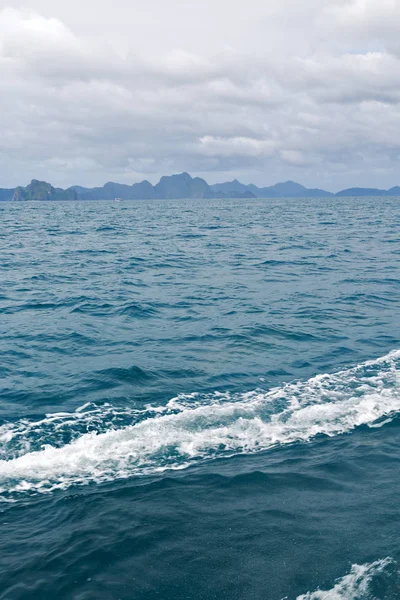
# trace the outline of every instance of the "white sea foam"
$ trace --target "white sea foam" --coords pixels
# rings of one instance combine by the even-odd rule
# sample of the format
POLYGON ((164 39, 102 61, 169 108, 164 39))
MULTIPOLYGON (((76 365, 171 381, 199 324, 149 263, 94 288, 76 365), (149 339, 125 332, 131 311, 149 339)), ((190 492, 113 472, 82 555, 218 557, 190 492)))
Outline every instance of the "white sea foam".
POLYGON ((279 445, 309 441, 318 435, 337 436, 363 425, 375 427, 391 420, 400 409, 399 372, 400 350, 380 358, 338 373, 319 375, 305 382, 287 384, 269 391, 258 390, 238 395, 215 393, 211 395, 192 394, 175 398, 164 406, 149 406, 143 410, 87 405, 73 413, 57 413, 35 422, 25 420, 0 426, 0 493, 4 499, 27 492, 42 493, 70 486, 184 468, 200 460, 263 451, 279 445))
MULTIPOLYGON (((350 573, 337 581, 332 589, 325 591, 319 590, 298 596, 297 600, 379 600, 373 590, 374 580, 378 577, 383 577, 387 579, 389 584, 392 588, 396 586, 396 592, 400 593, 396 582, 392 581, 389 582, 389 578, 393 580, 393 573, 398 581, 398 574, 396 562, 389 557, 369 564, 359 565, 356 564, 352 566, 350 573)), ((390 590, 390 599, 395 597, 390 590)))

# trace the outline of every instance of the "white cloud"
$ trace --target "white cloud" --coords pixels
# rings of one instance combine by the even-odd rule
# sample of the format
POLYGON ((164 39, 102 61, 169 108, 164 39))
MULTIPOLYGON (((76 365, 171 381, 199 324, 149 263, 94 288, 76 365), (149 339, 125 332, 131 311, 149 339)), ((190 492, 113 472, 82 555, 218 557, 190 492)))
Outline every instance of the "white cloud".
POLYGON ((279 154, 284 161, 289 164, 297 166, 302 166, 308 164, 309 160, 306 159, 302 151, 294 150, 288 150, 282 149, 279 154))
POLYGON ((263 140, 244 137, 231 137, 229 138, 215 137, 207 135, 199 139, 200 145, 200 152, 210 156, 219 156, 223 157, 238 156, 240 157, 253 156, 257 157, 262 156, 271 156, 274 152, 276 148, 276 144, 271 140, 263 140))
POLYGON ((353 35, 358 35, 365 39, 377 39, 390 34, 397 34, 398 28, 400 24, 400 6, 397 0, 346 0, 332 3, 324 8, 321 15, 321 23, 329 28, 341 28, 340 34, 353 35))
POLYGON ((129 182, 146 177, 154 181, 165 172, 188 170, 215 180, 234 175, 261 184, 270 184, 281 178, 299 179, 304 184, 335 188, 353 184, 389 186, 399 182, 400 128, 400 60, 397 55, 395 29, 400 21, 400 8, 389 0, 306 0, 301 3, 290 0, 265 2, 250 0, 244 11, 242 3, 216 0, 172 7, 153 0, 144 8, 136 1, 115 0, 131 17, 131 21, 119 12, 120 30, 110 1, 97 0, 98 23, 109 21, 111 27, 95 29, 88 16, 95 8, 91 0, 84 7, 73 0, 60 13, 46 0, 36 0, 42 15, 28 7, 25 11, 9 7, 0 11, 0 185, 7 186, 26 182, 33 176, 47 179, 57 184, 98 184, 111 179, 129 182), (160 11, 151 31, 150 8, 160 11))

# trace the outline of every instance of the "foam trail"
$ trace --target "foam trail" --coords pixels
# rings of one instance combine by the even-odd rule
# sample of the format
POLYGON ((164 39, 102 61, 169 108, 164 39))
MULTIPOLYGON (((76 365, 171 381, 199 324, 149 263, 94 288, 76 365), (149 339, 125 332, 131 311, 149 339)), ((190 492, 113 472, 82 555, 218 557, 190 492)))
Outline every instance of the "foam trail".
POLYGON ((308 441, 319 435, 334 436, 348 432, 362 425, 377 427, 392 419, 400 410, 399 376, 400 350, 378 359, 334 374, 319 375, 307 381, 289 384, 267 391, 257 390, 243 394, 215 393, 211 395, 193 394, 174 398, 165 406, 150 406, 143 410, 105 406, 85 405, 74 413, 56 413, 36 422, 24 420, 0 427, 0 492, 3 501, 25 493, 42 493, 75 485, 160 472, 170 469, 181 469, 201 460, 244 453, 260 452, 279 445, 308 441))
POLYGON ((302 595, 297 597, 297 600, 382 600, 399 597, 400 592, 399 583, 399 573, 397 569, 397 563, 389 557, 369 564, 359 565, 356 564, 352 566, 350 573, 337 581, 332 589, 325 591, 319 590, 302 595), (380 594, 376 596, 377 583, 379 586, 380 594))

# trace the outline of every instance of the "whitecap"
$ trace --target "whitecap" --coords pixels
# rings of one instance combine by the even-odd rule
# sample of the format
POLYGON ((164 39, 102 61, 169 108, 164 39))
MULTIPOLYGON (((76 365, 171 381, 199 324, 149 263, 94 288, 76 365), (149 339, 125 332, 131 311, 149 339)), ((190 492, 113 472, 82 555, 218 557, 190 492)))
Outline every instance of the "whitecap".
POLYGON ((330 589, 325 591, 319 590, 298 596, 296 600, 380 600, 381 596, 378 598, 374 592, 374 586, 375 580, 379 577, 384 579, 385 588, 391 588, 388 592, 393 599, 392 591, 396 591, 400 595, 400 590, 397 586, 398 578, 397 564, 391 557, 368 564, 360 565, 356 564, 352 565, 350 573, 337 580, 334 586, 330 589), (392 579, 396 578, 397 582, 392 579), (396 586, 396 590, 392 589, 396 586))

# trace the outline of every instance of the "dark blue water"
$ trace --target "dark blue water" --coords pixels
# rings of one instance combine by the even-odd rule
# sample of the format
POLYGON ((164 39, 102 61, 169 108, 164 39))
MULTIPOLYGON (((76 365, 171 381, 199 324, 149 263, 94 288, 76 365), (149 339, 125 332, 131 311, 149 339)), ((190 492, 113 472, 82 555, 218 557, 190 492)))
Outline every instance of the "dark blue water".
POLYGON ((0 205, 0 380, 0 599, 197 600, 391 600, 400 598, 400 524, 397 505, 400 492, 400 339, 399 296, 400 288, 399 199, 362 199, 169 201, 74 203, 4 203, 0 205))

